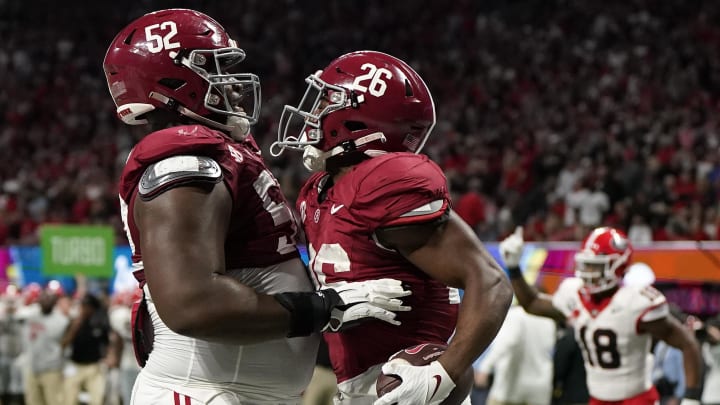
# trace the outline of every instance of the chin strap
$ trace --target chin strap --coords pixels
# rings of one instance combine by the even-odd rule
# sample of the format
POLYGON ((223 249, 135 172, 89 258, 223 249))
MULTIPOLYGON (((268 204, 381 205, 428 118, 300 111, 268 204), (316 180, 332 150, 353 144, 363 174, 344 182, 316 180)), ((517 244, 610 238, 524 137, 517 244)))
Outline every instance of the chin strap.
POLYGON ((158 101, 164 104, 169 108, 174 109, 181 114, 187 117, 214 128, 228 132, 236 140, 241 141, 249 134, 250 125, 248 120, 240 117, 231 116, 228 120, 228 124, 222 124, 218 122, 202 116, 188 109, 174 100, 157 92, 151 92, 149 97, 158 101))
MULTIPOLYGON (((379 140, 384 144, 387 140, 385 136, 382 132, 375 132, 354 140, 353 144, 355 149, 356 149, 366 144, 374 141, 379 140)), ((324 153, 326 159, 337 155, 347 151, 346 147, 339 145, 324 153)))
MULTIPOLYGON (((337 146, 326 152, 324 152, 310 144, 304 148, 303 155, 303 163, 306 168, 311 171, 320 171, 325 170, 325 163, 328 158, 335 156, 348 151, 346 146, 341 145, 337 146)), ((382 132, 375 132, 354 140, 353 147, 356 149, 368 143, 378 140, 384 143, 388 140, 382 132)), ((363 152, 369 156, 374 157, 386 153, 385 151, 372 149, 363 152)))

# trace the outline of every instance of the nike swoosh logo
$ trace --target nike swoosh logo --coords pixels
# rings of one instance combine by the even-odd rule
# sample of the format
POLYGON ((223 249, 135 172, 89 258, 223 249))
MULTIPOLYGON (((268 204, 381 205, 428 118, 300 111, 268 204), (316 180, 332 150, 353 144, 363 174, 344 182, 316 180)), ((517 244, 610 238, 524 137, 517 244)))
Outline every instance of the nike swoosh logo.
POLYGON ((434 375, 433 378, 435 379, 436 383, 435 389, 434 390, 430 398, 429 399, 435 398, 434 397, 437 392, 442 381, 442 377, 439 375, 434 375))
POLYGON ((340 209, 344 207, 344 204, 339 205, 337 206, 334 204, 333 204, 330 210, 331 215, 333 215, 339 211, 340 209))

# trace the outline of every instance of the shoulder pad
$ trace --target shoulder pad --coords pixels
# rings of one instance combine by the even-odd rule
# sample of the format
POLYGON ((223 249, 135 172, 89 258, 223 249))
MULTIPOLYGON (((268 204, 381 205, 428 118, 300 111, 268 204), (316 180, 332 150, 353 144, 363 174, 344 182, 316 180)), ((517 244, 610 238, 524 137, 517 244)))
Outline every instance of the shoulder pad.
POLYGON ((565 315, 566 317, 570 315, 577 306, 579 298, 578 292, 583 285, 582 279, 571 277, 563 280, 558 287, 552 298, 553 306, 565 315))
POLYGON ((192 156, 182 155, 180 156, 173 156, 154 163, 147 167, 140 180, 138 187, 138 193, 143 200, 149 200, 166 190, 181 184, 185 184, 191 182, 212 183, 216 183, 222 179, 222 172, 219 164, 214 160, 208 157, 200 156, 192 156))
POLYGON ((645 322, 651 322, 665 317, 669 315, 669 306, 664 295, 652 286, 625 286, 622 288, 630 293, 631 309, 638 314, 638 321, 645 322))
POLYGON ((401 217, 407 217, 430 216, 438 213, 443 211, 447 206, 447 201, 440 199, 439 200, 435 200, 409 211, 401 215, 401 217))
POLYGON ((447 181, 441 170, 425 156, 409 154, 388 154, 375 157, 359 164, 342 180, 353 185, 345 188, 346 192, 341 198, 346 201, 352 201, 352 207, 355 215, 372 229, 385 226, 395 226, 428 221, 442 216, 448 207, 450 199, 447 188, 447 181))

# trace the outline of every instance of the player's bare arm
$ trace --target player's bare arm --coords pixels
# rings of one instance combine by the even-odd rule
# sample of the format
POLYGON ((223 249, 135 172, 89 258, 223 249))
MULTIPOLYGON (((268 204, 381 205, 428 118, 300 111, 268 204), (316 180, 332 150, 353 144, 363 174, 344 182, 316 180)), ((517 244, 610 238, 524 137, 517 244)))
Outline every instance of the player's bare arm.
POLYGON ((528 313, 553 319, 564 324, 566 318, 552 303, 552 298, 550 295, 540 292, 534 287, 529 285, 521 275, 516 276, 510 275, 511 284, 519 303, 528 313))
POLYGON ((432 277, 452 287, 462 288, 464 292, 455 335, 445 353, 441 356, 440 360, 450 376, 455 381, 492 341, 504 319, 512 298, 512 292, 509 284, 500 267, 485 249, 474 233, 452 210, 446 220, 411 226, 379 229, 377 235, 380 241, 386 246, 396 249, 412 263, 432 277))
POLYGON ((520 259, 524 243, 522 233, 522 228, 518 227, 515 232, 500 243, 500 251, 507 268, 512 287, 519 304, 530 314, 547 317, 562 323, 566 321, 563 313, 554 306, 550 295, 540 292, 534 287, 528 284, 524 278, 520 266, 520 259))
POLYGON ((702 375, 702 369, 703 365, 701 352, 697 341, 691 332, 680 324, 673 316, 667 316, 660 319, 649 322, 641 322, 638 326, 639 331, 651 334, 655 338, 664 341, 668 344, 681 350, 683 355, 683 359, 686 384, 686 398, 698 399, 700 398, 692 398, 693 389, 699 396, 700 379, 702 375))
POLYGON ((226 186, 222 182, 208 187, 189 186, 173 188, 148 201, 136 200, 134 217, 140 233, 140 242, 146 277, 150 291, 160 316, 174 332, 192 337, 218 341, 228 341, 243 344, 287 336, 290 313, 271 296, 259 294, 225 275, 224 249, 227 227, 229 223, 232 201, 226 186))

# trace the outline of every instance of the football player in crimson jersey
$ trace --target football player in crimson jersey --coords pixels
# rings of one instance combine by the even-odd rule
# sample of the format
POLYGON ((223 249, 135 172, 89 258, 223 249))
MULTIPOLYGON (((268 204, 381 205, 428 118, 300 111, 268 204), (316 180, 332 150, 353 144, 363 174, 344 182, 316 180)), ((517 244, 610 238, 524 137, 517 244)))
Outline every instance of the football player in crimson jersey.
POLYGON ((403 301, 413 307, 410 312, 399 314, 400 326, 371 321, 337 334, 325 334, 333 367, 339 382, 338 404, 437 404, 449 395, 457 380, 493 339, 507 312, 512 295, 510 286, 500 267, 487 252, 474 233, 450 208, 446 179, 440 168, 420 152, 435 123, 435 111, 430 92, 420 76, 406 63, 390 55, 371 50, 345 54, 305 80, 310 85, 298 107, 286 106, 280 121, 279 138, 271 150, 277 153, 287 148, 302 150, 305 167, 315 172, 300 191, 297 205, 308 242, 310 265, 317 283, 325 288, 356 282, 366 282, 386 277, 402 280, 413 293, 403 301), (420 367, 383 363, 396 351, 425 342, 446 343, 454 332, 447 351, 429 365, 420 367), (384 373, 400 375, 403 381, 399 387, 377 400, 374 383, 382 369, 384 373), (459 305, 458 288, 464 289, 463 304, 459 305))
POLYGON ((619 404, 626 405, 652 405, 660 398, 651 381, 652 358, 650 351, 652 338, 658 339, 682 350, 687 387, 682 405, 699 405, 701 361, 699 346, 693 335, 669 314, 669 307, 663 294, 650 286, 621 285, 621 281, 631 260, 633 249, 627 237, 622 231, 607 227, 595 228, 586 238, 575 256, 576 277, 563 280, 553 296, 540 293, 523 279, 519 264, 523 246, 522 227, 500 243, 500 250, 509 272, 512 284, 519 302, 527 312, 552 318, 572 325, 584 356, 588 387, 591 397, 591 405, 619 404))
POLYGON ((258 118, 261 101, 258 76, 235 71, 246 55, 215 20, 194 10, 172 9, 146 14, 122 29, 109 46, 103 68, 119 119, 130 125, 149 124, 151 131, 131 150, 120 179, 120 198, 122 217, 133 252, 134 273, 145 293, 134 309, 133 343, 139 362, 144 365, 133 390, 132 404, 297 404, 313 370, 321 330, 340 330, 349 323, 372 317, 397 325, 394 311, 407 310, 399 298, 409 294, 397 280, 382 279, 370 284, 351 283, 338 288, 315 291, 295 247, 295 222, 276 180, 264 163, 248 129, 258 118))

